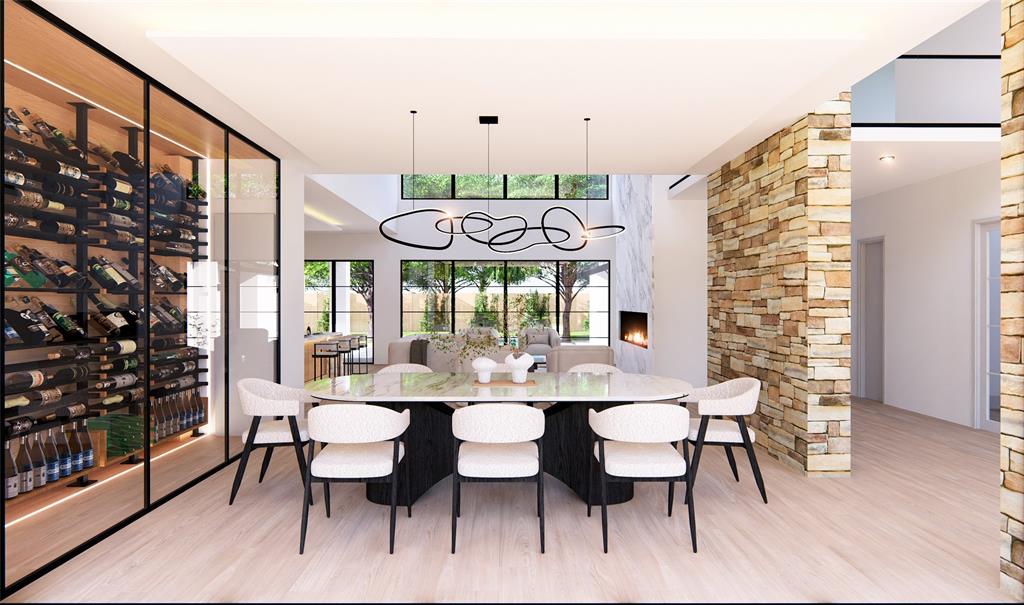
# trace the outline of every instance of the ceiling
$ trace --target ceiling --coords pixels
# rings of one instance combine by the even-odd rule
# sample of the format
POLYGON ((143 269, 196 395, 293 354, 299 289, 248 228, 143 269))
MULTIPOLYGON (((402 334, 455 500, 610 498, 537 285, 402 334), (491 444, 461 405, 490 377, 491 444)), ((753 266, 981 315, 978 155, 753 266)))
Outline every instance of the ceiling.
POLYGON ((194 2, 183 12, 180 3, 44 0, 40 4, 101 41, 142 37, 182 63, 311 159, 322 172, 368 174, 411 172, 409 109, 417 109, 417 172, 485 172, 486 133, 476 120, 479 114, 499 114, 502 123, 492 128, 492 172, 513 173, 577 172, 584 170, 584 116, 591 116, 590 165, 591 172, 661 174, 706 173, 916 45, 980 5, 981 1, 825 2, 504 2, 194 2))
POLYGON ((998 163, 1000 159, 1000 144, 997 138, 993 141, 854 141, 852 152, 852 194, 855 200, 990 162, 998 163), (895 155, 893 162, 883 162, 878 159, 885 155, 895 155))

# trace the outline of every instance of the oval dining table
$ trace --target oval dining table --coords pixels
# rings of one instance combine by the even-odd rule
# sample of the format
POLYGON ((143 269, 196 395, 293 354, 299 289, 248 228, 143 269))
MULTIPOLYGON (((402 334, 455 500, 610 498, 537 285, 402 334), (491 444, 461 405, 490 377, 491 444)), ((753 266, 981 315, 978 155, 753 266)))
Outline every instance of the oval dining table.
MULTIPOLYGON (((365 403, 397 410, 410 409, 410 425, 404 437, 410 481, 409 490, 405 490, 403 474, 399 479, 400 506, 406 505, 405 494, 414 502, 434 485, 452 473, 453 466, 451 417, 454 411, 453 403, 468 404, 506 402, 534 405, 551 404, 544 409, 546 424, 543 446, 545 471, 568 486, 583 500, 587 498, 588 466, 593 458, 588 409, 602 410, 612 406, 636 402, 678 401, 691 393, 693 387, 684 380, 643 374, 529 373, 527 385, 510 385, 511 374, 494 372, 490 385, 477 385, 475 373, 446 373, 436 372, 353 375, 315 381, 306 385, 307 391, 321 403, 365 403)), ((615 482, 608 485, 608 504, 629 501, 633 495, 633 484, 615 482)), ((390 491, 387 485, 367 483, 367 499, 378 504, 390 504, 390 491)), ((595 471, 592 478, 592 493, 599 494, 599 477, 595 471)))

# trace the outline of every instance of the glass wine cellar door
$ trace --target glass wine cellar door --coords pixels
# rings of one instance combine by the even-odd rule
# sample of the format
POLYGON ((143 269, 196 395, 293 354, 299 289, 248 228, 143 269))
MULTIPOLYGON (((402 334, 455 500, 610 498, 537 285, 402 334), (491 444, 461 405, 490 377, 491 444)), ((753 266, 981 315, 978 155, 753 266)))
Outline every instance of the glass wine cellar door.
POLYGON ((229 462, 240 451, 241 415, 233 385, 242 377, 278 375, 278 167, 278 159, 33 5, 3 0, 4 42, 3 236, 4 248, 4 409, 3 592, 30 580, 229 462))

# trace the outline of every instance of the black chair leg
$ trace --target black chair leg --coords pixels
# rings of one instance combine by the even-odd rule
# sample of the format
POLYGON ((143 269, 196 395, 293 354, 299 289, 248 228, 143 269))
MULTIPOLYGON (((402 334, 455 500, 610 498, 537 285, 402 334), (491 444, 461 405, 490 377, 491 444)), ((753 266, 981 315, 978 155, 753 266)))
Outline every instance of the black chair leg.
POLYGON ((608 551, 608 529, 607 506, 607 483, 604 454, 604 444, 602 440, 600 443, 600 468, 601 500, 602 526, 603 550, 606 555, 608 551))
POLYGON ((299 551, 300 555, 304 553, 304 548, 307 532, 309 508, 311 500, 311 474, 306 474, 304 478, 304 489, 303 508, 300 538, 300 546, 299 551))
POLYGON ((391 483, 390 516, 389 554, 393 554, 394 550, 396 523, 396 517, 398 493, 398 468, 393 468, 391 483))
POLYGON ((404 463, 405 495, 407 503, 407 517, 411 519, 411 508, 412 504, 411 495, 409 462, 407 459, 404 463))
MULTIPOLYGON (((691 469, 690 464, 689 447, 687 439, 682 441, 683 449, 683 453, 686 469, 687 477, 689 474, 691 469)), ((684 504, 688 504, 688 497, 689 491, 685 489, 684 494, 684 504)))
POLYGON ((229 500, 229 505, 233 504, 242 480, 248 460, 252 450, 260 420, 260 416, 255 416, 252 420, 246 442, 244 446, 234 480, 229 500))
POLYGON ((456 513, 459 518, 461 518, 461 482, 456 485, 456 513))
MULTIPOLYGON (((306 463, 303 454, 303 447, 297 423, 296 416, 288 416, 288 423, 292 437, 300 475, 300 481, 304 480, 307 473, 306 463)), ((310 504, 314 503, 313 502, 311 490, 308 495, 310 504)))
POLYGON ((693 552, 697 553, 697 543, 695 523, 695 514, 692 493, 692 485, 689 477, 687 477, 686 484, 686 496, 688 512, 688 518, 693 552))
POLYGON ((323 488, 324 495, 325 509, 326 517, 330 518, 331 514, 330 495, 330 482, 326 480, 322 483, 324 483, 324 490, 323 488))
POLYGON ((668 485, 668 516, 671 518, 673 509, 674 489, 674 482, 669 480, 668 485))
POLYGON ((736 462, 732 450, 732 446, 726 445, 724 448, 728 462, 735 480, 738 482, 739 478, 736 462))
POLYGON ((452 476, 453 487, 452 498, 451 521, 452 532, 451 537, 451 553, 455 555, 456 544, 457 522, 458 515, 457 512, 458 486, 458 480, 454 472, 452 476))
POLYGON ((765 488, 763 480, 756 457, 753 444, 750 439, 747 430, 746 424, 743 417, 737 417, 737 419, 744 444, 757 486, 759 490, 764 503, 768 502, 765 488))
POLYGON ((544 489, 543 491, 544 479, 543 477, 544 473, 542 468, 538 475, 538 487, 539 524, 541 553, 544 554, 545 550, 545 532, 544 509, 544 489))
POLYGON ((592 479, 594 463, 594 458, 592 454, 593 447, 591 447, 588 457, 589 462, 588 465, 587 490, 587 516, 591 518, 592 499, 593 483, 592 479))
POLYGON ((267 447, 265 453, 262 464, 258 481, 258 483, 262 483, 270 464, 272 453, 274 449, 273 447, 267 447))

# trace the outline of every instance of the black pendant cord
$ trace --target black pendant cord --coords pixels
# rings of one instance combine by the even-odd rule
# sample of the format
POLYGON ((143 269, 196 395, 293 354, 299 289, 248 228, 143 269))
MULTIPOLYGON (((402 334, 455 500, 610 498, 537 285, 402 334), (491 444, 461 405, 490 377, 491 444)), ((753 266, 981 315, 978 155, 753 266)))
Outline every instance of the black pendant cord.
POLYGON ((589 230, 590 226, 589 217, 589 204, 590 200, 589 181, 590 177, 589 168, 589 124, 590 120, 589 116, 584 118, 585 126, 585 207, 585 217, 586 229, 584 233, 585 237, 589 237, 589 230))
POLYGON ((410 112, 412 116, 411 137, 412 142, 411 151, 412 177, 412 210, 415 211, 416 207, 416 197, 417 196, 415 158, 416 154, 415 150, 416 138, 416 110, 411 110, 410 112))

